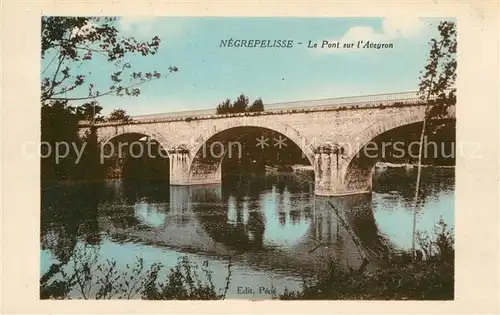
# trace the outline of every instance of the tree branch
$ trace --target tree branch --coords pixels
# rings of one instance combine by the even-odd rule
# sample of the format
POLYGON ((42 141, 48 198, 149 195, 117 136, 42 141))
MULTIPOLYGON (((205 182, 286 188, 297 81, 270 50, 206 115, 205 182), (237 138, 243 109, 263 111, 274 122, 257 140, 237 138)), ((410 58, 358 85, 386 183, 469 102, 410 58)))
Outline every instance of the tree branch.
POLYGON ((65 55, 63 54, 61 54, 59 59, 59 63, 55 72, 52 80, 51 81, 52 86, 50 88, 47 92, 47 94, 49 97, 53 95, 54 88, 61 83, 63 82, 61 80, 61 82, 56 84, 56 78, 58 74, 62 64, 65 59, 65 55))
POLYGON ((41 74, 43 75, 45 72, 50 66, 56 58, 57 57, 57 53, 47 65, 44 69, 41 74))
MULTIPOLYGON (((50 98, 48 99, 56 99, 58 98, 53 98, 52 96, 64 94, 62 93, 66 93, 73 90, 80 85, 74 85, 65 90, 61 90, 60 92, 52 93, 50 98)), ((70 98, 66 98, 64 99, 70 100, 70 98)), ((62 82, 63 81, 59 82, 62 83, 62 82)))
MULTIPOLYGON (((81 46, 79 46, 75 45, 74 48, 76 49, 90 51, 95 52, 101 54, 106 57, 108 57, 108 55, 106 52, 106 50, 99 50, 95 48, 93 48, 87 45, 81 46)), ((58 47, 64 48, 64 46, 60 44, 56 45, 53 46, 58 47)))
MULTIPOLYGON (((63 97, 65 98, 51 97, 47 98, 47 100, 65 100, 69 101, 82 100, 94 99, 98 97, 103 97, 101 96, 109 95, 113 93, 118 93, 116 92, 118 91, 113 89, 101 94, 92 96, 80 97, 71 98, 63 97)), ((135 87, 151 81, 156 79, 151 79, 153 80, 149 80, 136 83, 129 86, 124 87, 123 89, 127 89, 135 87)), ((118 96, 122 96, 120 95, 115 95, 118 96)))

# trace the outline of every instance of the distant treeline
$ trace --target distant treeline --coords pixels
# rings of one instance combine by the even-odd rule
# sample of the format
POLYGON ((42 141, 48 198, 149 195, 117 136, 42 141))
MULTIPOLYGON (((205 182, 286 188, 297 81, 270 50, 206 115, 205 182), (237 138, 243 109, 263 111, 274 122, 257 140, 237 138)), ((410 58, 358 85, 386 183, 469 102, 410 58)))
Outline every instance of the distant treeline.
POLYGON ((242 94, 233 102, 228 98, 217 106, 216 110, 216 114, 242 113, 245 112, 255 112, 264 111, 264 106, 263 102, 261 98, 256 99, 249 107, 249 98, 243 94, 242 94))

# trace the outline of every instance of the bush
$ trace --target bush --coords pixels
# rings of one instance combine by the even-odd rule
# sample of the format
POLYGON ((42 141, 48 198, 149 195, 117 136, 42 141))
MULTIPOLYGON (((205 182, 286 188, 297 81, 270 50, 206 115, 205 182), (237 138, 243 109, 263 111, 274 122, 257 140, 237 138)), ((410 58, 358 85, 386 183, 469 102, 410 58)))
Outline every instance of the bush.
POLYGON ((48 273, 52 273, 53 279, 43 276, 40 285, 40 299, 67 299, 74 297, 81 299, 127 299, 140 298, 150 300, 182 300, 191 299, 206 300, 225 299, 231 278, 231 261, 228 267, 228 272, 225 288, 216 288, 212 280, 212 272, 208 268, 208 262, 204 262, 201 270, 206 279, 202 282, 197 272, 198 266, 190 263, 186 256, 180 257, 176 266, 170 269, 165 280, 159 280, 159 275, 163 268, 162 264, 154 263, 149 268, 145 267, 143 259, 138 257, 133 266, 126 265, 125 271, 119 273, 115 260, 108 260, 104 263, 97 263, 98 251, 95 247, 84 246, 75 250, 71 264, 72 274, 68 273, 59 266, 53 264, 48 273))
POLYGON ((454 239, 452 231, 448 230, 444 221, 440 220, 438 224, 442 231, 436 231, 436 240, 431 240, 426 233, 419 233, 417 237, 423 255, 413 255, 408 252, 400 252, 382 261, 377 269, 371 272, 338 268, 339 264, 335 261, 330 261, 325 271, 318 275, 316 281, 304 281, 301 292, 286 291, 278 297, 285 300, 294 299, 310 300, 315 299, 355 299, 388 300, 398 299, 409 300, 451 300, 454 296, 454 239))

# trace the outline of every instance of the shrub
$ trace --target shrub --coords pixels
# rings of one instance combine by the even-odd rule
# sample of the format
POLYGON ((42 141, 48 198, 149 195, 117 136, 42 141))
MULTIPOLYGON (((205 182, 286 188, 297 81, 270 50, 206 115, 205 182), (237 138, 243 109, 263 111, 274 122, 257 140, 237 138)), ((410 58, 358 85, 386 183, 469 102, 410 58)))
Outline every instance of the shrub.
POLYGON ((339 262, 331 260, 324 271, 318 275, 315 281, 303 281, 302 292, 294 292, 286 290, 279 298, 284 300, 295 299, 309 300, 314 299, 360 299, 383 300, 393 299, 416 300, 449 300, 454 298, 454 239, 452 231, 448 230, 443 220, 438 223, 442 231, 436 231, 436 241, 431 240, 425 232, 417 235, 419 246, 424 255, 416 255, 414 259, 412 254, 404 251, 387 258, 379 264, 375 271, 356 270, 339 268, 339 262))
POLYGON ((98 251, 95 247, 85 246, 76 249, 73 255, 72 261, 68 263, 72 270, 71 274, 59 267, 51 267, 52 280, 46 277, 42 277, 40 285, 40 299, 67 299, 73 297, 84 299, 126 299, 139 298, 151 300, 170 299, 178 300, 195 299, 202 300, 225 299, 231 278, 231 261, 228 266, 228 272, 225 288, 216 288, 212 280, 212 273, 208 268, 208 262, 204 262, 201 270, 205 277, 205 281, 201 281, 197 272, 198 266, 189 262, 186 256, 180 257, 176 266, 171 268, 165 280, 160 280, 159 275, 163 268, 163 264, 155 263, 148 268, 145 267, 143 259, 138 256, 133 266, 126 265, 125 271, 118 272, 117 264, 114 259, 108 260, 104 263, 97 263, 98 251))

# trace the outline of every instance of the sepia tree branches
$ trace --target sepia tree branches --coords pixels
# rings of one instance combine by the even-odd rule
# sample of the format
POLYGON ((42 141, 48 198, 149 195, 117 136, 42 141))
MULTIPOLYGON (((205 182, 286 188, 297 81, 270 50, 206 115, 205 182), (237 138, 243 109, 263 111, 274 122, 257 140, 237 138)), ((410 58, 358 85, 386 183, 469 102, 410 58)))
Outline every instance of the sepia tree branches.
MULTIPOLYGON (((131 37, 121 36, 116 26, 116 18, 110 17, 42 17, 41 38, 41 59, 42 63, 41 80, 41 102, 56 101, 90 100, 105 95, 122 95, 137 96, 141 93, 139 86, 149 81, 162 78, 162 74, 155 70, 144 72, 134 72, 132 64, 125 57, 132 55, 148 56, 156 54, 160 46, 160 37, 154 36, 150 41, 141 41, 131 37), (91 83, 89 77, 91 73, 83 71, 84 65, 97 58, 113 67, 114 71, 109 75, 109 85, 98 87, 91 83)), ((171 66, 167 71, 172 72, 178 71, 177 67, 171 66)))

